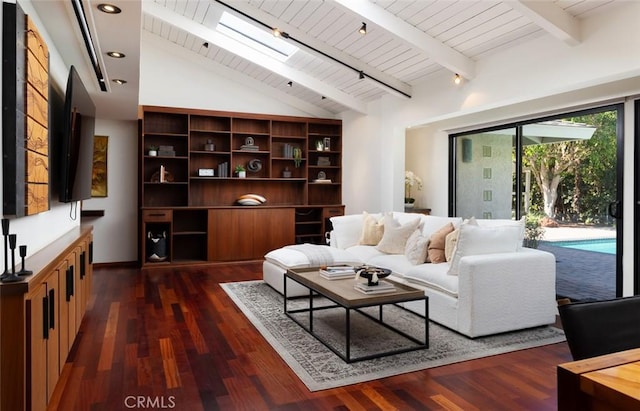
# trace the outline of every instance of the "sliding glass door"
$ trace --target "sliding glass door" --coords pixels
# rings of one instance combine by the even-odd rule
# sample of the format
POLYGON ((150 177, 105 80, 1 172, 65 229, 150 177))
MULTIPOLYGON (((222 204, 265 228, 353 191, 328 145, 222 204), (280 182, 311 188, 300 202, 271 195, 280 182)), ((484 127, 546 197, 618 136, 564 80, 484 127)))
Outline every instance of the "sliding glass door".
POLYGON ((453 215, 464 217, 518 219, 526 215, 529 236, 536 237, 535 245, 556 255, 557 267, 557 295, 574 300, 597 300, 617 297, 622 293, 621 252, 622 226, 619 222, 621 217, 622 157, 622 106, 610 106, 597 109, 477 131, 452 136, 453 176, 451 211, 453 215))

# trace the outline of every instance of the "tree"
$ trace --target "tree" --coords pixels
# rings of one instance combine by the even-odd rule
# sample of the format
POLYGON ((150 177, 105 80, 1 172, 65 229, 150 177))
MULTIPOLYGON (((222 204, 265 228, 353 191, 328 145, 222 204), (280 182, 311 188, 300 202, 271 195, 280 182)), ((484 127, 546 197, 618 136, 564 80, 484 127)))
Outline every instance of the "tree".
POLYGON ((523 165, 531 170, 541 194, 544 214, 552 218, 556 218, 557 208, 568 210, 577 218, 583 221, 594 221, 604 214, 603 201, 615 197, 616 187, 616 170, 615 172, 617 139, 616 135, 617 115, 614 110, 566 119, 564 120, 596 126, 596 130, 590 140, 580 141, 567 141, 558 143, 534 145, 523 147, 523 165), (558 199, 560 191, 564 196, 558 199))
POLYGON ((556 204, 558 192, 558 186, 562 179, 563 173, 572 170, 578 166, 584 153, 584 148, 581 142, 571 141, 556 143, 532 145, 524 148, 523 164, 528 167, 535 179, 539 187, 543 197, 543 210, 546 215, 551 218, 555 218, 556 214, 555 204, 556 204))

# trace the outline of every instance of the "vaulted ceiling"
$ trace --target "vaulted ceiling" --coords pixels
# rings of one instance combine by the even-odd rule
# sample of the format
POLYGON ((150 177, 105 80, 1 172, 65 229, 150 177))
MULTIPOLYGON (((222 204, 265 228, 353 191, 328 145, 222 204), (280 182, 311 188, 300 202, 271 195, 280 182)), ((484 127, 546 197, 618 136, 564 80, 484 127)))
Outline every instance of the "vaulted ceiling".
MULTIPOLYGON (((139 14, 138 27, 135 18, 125 24, 118 23, 117 16, 102 17, 96 8, 97 0, 84 0, 90 7, 85 5, 107 78, 121 78, 121 64, 139 64, 139 57, 129 45, 126 63, 103 57, 107 51, 124 47, 114 43, 127 41, 127 29, 140 38, 140 30, 209 61, 213 70, 223 67, 234 71, 249 84, 259 83, 272 89, 274 95, 285 94, 291 99, 316 106, 329 113, 337 113, 347 110, 366 112, 368 103, 390 94, 403 99, 411 98, 415 87, 424 82, 441 80, 444 73, 460 75, 464 81, 474 81, 481 59, 542 36, 550 36, 570 48, 580 44, 586 34, 580 21, 619 6, 624 0, 555 0, 551 1, 523 0, 506 1, 400 0, 246 0, 144 0, 136 11, 129 0, 112 1, 127 13, 139 14), (215 28, 224 12, 234 15, 269 33, 275 27, 284 32, 281 40, 300 48, 285 61, 260 53, 230 39, 215 28), (366 22, 366 35, 357 31, 366 22)), ((44 9, 49 0, 33 0, 44 9)), ((120 89, 112 85, 107 93, 118 94, 120 89)), ((130 87, 139 84, 136 78, 128 79, 130 87)))

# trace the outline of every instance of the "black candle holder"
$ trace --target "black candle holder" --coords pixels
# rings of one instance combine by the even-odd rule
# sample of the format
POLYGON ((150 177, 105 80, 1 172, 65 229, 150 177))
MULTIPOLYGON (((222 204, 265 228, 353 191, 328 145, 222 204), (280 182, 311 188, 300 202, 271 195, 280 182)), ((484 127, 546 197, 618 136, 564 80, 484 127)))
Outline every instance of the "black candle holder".
POLYGON ((20 245, 19 248, 19 254, 21 258, 21 269, 17 274, 18 276, 22 276, 29 275, 33 274, 33 271, 25 269, 25 259, 27 252, 27 246, 25 245, 20 245))
POLYGON ((17 239, 17 234, 9 234, 8 237, 9 242, 9 246, 11 250, 11 254, 12 266, 11 273, 7 273, 6 276, 0 277, 1 282, 15 282, 23 280, 16 274, 15 267, 15 251, 17 239))
POLYGON ((0 275, 0 280, 4 277, 9 274, 8 265, 8 245, 9 223, 9 219, 3 218, 1 222, 2 224, 2 233, 4 237, 4 271, 2 275, 0 275))

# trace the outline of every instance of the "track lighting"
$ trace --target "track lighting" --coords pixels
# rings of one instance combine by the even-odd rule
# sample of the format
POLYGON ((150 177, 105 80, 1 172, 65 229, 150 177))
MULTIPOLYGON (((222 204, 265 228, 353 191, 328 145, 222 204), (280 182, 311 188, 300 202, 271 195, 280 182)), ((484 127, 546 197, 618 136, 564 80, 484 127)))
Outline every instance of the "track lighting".
POLYGON ((289 34, 285 32, 281 31, 277 28, 273 28, 272 31, 274 36, 277 37, 281 37, 286 39, 289 38, 289 34))
POLYGON ((365 22, 363 22, 362 25, 358 31, 359 33, 363 35, 367 34, 367 26, 365 22))
POLYGON ((459 74, 457 73, 456 73, 453 80, 456 85, 460 84, 462 79, 461 78, 459 74))
POLYGON ((293 84, 292 81, 289 81, 287 84, 288 87, 292 87, 293 84))
POLYGON ((359 71, 359 79, 361 79, 361 80, 365 78, 365 75, 363 71, 359 71))
POLYGON ((205 42, 201 45, 205 48, 208 48, 209 47, 209 43, 207 42, 205 42))

